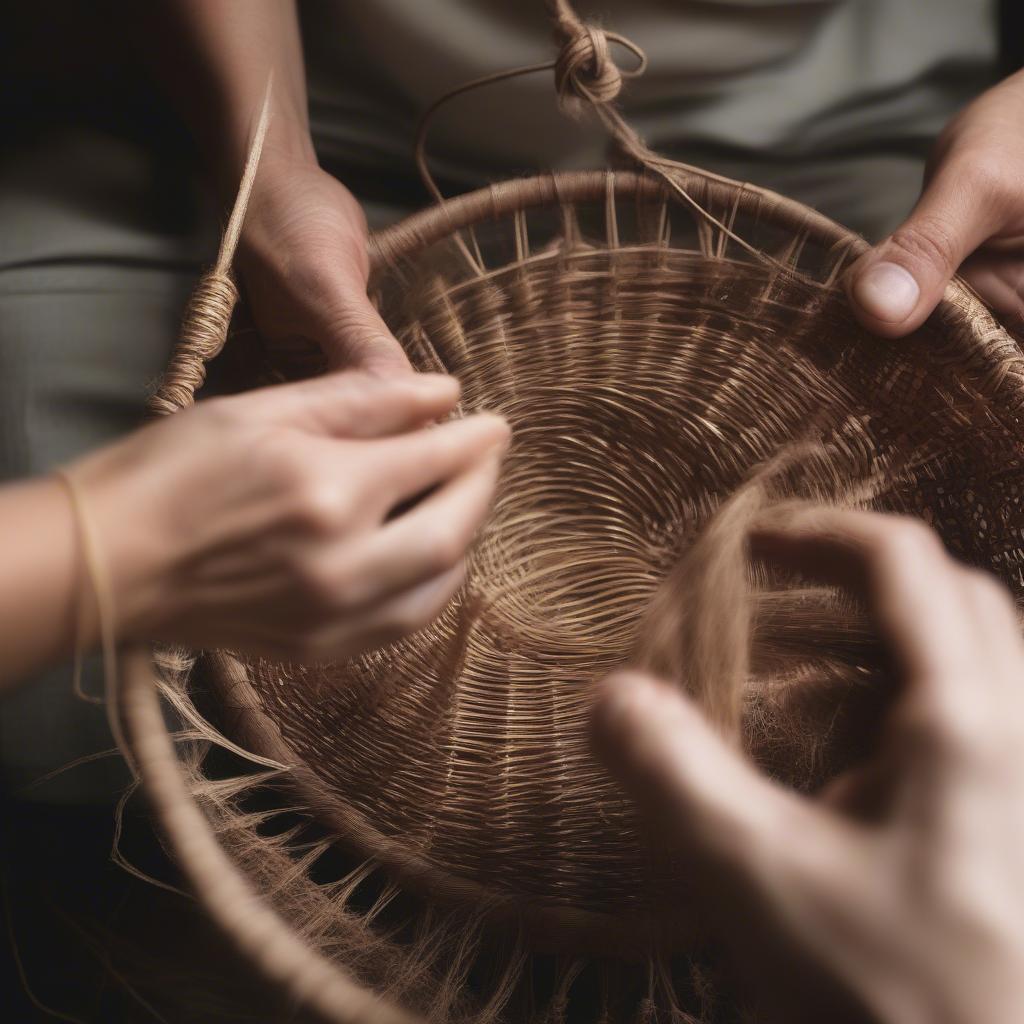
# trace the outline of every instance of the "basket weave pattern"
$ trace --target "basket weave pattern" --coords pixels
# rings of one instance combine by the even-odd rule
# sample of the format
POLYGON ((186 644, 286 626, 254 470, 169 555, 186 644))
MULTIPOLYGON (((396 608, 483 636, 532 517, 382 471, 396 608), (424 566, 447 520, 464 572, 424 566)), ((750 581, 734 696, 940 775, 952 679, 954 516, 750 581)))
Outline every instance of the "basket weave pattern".
MULTIPOLYGON (((255 702, 281 734, 280 754, 307 767, 306 795, 364 853, 394 864, 433 894, 557 909, 544 922, 557 929, 560 907, 620 916, 636 912, 655 894, 631 809, 592 758, 586 736, 589 685, 634 652, 643 611, 662 580, 722 500, 762 461, 794 441, 821 439, 824 454, 793 473, 793 491, 833 500, 862 487, 872 507, 908 512, 932 520, 954 552, 1011 580, 1021 552, 1016 431, 1021 363, 1013 345, 994 324, 974 318, 969 330, 924 329, 899 345, 873 338, 857 326, 839 290, 772 264, 740 260, 712 235, 702 248, 676 248, 661 205, 620 200, 558 207, 558 232, 529 250, 527 215, 517 210, 473 235, 476 254, 518 250, 517 258, 492 270, 468 267, 446 239, 378 270, 375 280, 385 318, 418 367, 455 373, 463 384, 463 410, 492 409, 507 416, 515 431, 496 506, 473 557, 467 585, 436 623, 413 638, 347 665, 313 669, 256 662, 246 666, 255 702), (645 220, 661 227, 652 239, 639 228, 645 220)), ((846 756, 809 733, 805 751, 794 749, 786 731, 761 735, 758 754, 799 786, 815 785, 846 756)), ((750 685, 783 712, 790 690, 851 653, 805 646, 782 669, 750 685)), ((784 252, 789 265, 810 255, 797 245, 784 252)))
MULTIPOLYGON (((651 610, 697 536, 758 466, 788 450, 778 487, 787 495, 911 513, 934 525, 953 554, 993 572, 1024 598, 1021 488, 1024 357, 975 297, 956 282, 925 327, 898 344, 873 338, 858 326, 836 282, 865 243, 798 203, 655 157, 607 105, 621 86, 600 31, 576 21, 563 0, 550 0, 564 47, 555 69, 649 172, 572 174, 508 182, 442 204, 374 237, 371 288, 383 316, 418 368, 455 373, 463 387, 462 413, 491 409, 507 416, 514 433, 495 508, 471 557, 467 583, 433 625, 400 643, 342 665, 301 668, 217 652, 165 662, 162 692, 199 729, 198 696, 211 686, 219 723, 268 770, 227 780, 205 776, 202 746, 188 745, 179 771, 149 682, 140 671, 127 689, 128 731, 147 785, 179 856, 214 917, 261 970, 322 1021, 406 1022, 406 1008, 442 1020, 563 1020, 573 990, 586 987, 588 956, 632 957, 633 966, 597 960, 589 1012, 595 1020, 716 1020, 707 979, 686 957, 692 924, 684 904, 652 930, 665 888, 687 881, 639 827, 632 808, 591 755, 586 734, 589 688, 608 668, 647 657, 651 610), (287 806, 323 830, 313 840, 300 828, 274 831, 274 814, 248 804, 253 789, 284 779, 287 806), (476 979, 479 928, 508 942, 489 983, 476 979), (320 860, 339 847, 362 866, 324 880, 320 860), (558 953, 543 999, 530 972, 546 950, 558 953)), ((812 594, 814 630, 795 591, 782 602, 757 604, 744 706, 746 746, 765 768, 792 785, 811 789, 843 767, 866 745, 887 692, 873 635, 859 612, 833 595, 812 594)), ((157 405, 171 410, 187 403, 227 323, 178 353, 157 405)), ((250 373, 255 381, 294 371, 280 352, 250 373)))

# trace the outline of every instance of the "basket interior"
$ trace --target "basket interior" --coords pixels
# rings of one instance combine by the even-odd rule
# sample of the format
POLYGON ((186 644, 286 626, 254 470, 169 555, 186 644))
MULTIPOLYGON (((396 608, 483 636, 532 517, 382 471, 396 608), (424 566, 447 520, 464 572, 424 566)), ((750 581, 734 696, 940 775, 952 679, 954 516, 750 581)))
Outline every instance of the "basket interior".
MULTIPOLYGON (((587 738, 588 692, 595 679, 630 658, 648 600, 710 515, 758 464, 792 443, 820 439, 821 451, 791 469, 793 491, 829 500, 859 492, 863 505, 921 516, 936 527, 953 553, 998 574, 1021 596, 1020 418, 1022 362, 1014 344, 964 292, 957 292, 925 327, 901 343, 875 339, 858 326, 835 282, 851 246, 847 236, 826 245, 773 219, 771 205, 721 205, 712 213, 773 260, 758 259, 669 195, 623 193, 514 211, 413 249, 377 268, 371 285, 383 316, 418 368, 454 373, 463 385, 462 411, 495 410, 508 417, 514 432, 495 508, 472 556, 467 583, 438 621, 400 644, 345 664, 314 668, 242 661, 249 699, 272 724, 303 773, 302 798, 341 841, 387 863, 398 847, 431 886, 554 910, 571 909, 623 917, 645 910, 653 892, 651 858, 629 804, 589 753, 587 738)), ((855 689, 834 686, 837 667, 857 670, 857 653, 839 645, 796 643, 789 658, 750 682, 774 712, 751 753, 797 787, 813 787, 835 772, 868 740, 882 680, 864 671, 855 689)))

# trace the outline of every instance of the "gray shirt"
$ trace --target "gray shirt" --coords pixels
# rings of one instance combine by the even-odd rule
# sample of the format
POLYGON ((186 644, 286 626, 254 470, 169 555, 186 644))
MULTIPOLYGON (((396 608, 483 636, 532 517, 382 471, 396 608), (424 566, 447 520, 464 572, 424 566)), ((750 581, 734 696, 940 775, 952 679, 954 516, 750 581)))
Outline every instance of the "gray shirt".
MULTIPOLYGON (((995 0, 579 0, 575 9, 636 41, 650 57, 647 74, 629 83, 621 99, 627 118, 659 152, 785 191, 870 236, 885 233, 906 213, 916 194, 927 149, 947 119, 991 82, 997 54, 995 0)), ((545 60, 554 54, 550 24, 539 0, 303 0, 302 11, 314 134, 325 164, 395 170, 408 166, 417 113, 438 94, 489 72, 545 60)), ((552 75, 540 74, 492 86, 458 99, 438 116, 428 147, 440 172, 466 184, 535 169, 604 166, 606 140, 591 119, 575 126, 556 110, 552 75)), ((616 61, 628 68, 634 58, 616 48, 616 61)))

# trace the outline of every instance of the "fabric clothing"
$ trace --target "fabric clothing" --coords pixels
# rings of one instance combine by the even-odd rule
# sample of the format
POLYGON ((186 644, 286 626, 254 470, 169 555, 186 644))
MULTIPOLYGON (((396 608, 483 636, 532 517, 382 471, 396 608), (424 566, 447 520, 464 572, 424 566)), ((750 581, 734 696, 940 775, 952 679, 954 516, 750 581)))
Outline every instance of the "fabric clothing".
MULTIPOLYGON (((144 417, 147 388, 166 365, 184 306, 200 267, 215 252, 217 224, 213 216, 198 217, 190 179, 168 184, 166 165, 137 141, 116 137, 89 126, 54 126, 52 131, 26 141, 0 161, 0 482, 43 473, 137 426, 144 417)), ((75 759, 111 748, 112 742, 102 709, 73 697, 71 666, 63 665, 0 699, 0 791, 15 793, 75 759)), ((125 785, 128 776, 116 757, 71 770, 25 795, 44 800, 84 802, 109 799, 125 785)), ((91 658, 84 678, 87 691, 102 691, 99 661, 91 658)))
MULTIPOLYGON (((992 82, 997 52, 995 0, 752 0, 579 0, 576 9, 633 40, 646 51, 650 64, 643 77, 628 82, 621 98, 626 117, 656 151, 787 193, 870 237, 880 237, 898 223, 916 197, 928 148, 949 117, 992 82)), ((536 63, 555 55, 549 23, 541 0, 305 0, 301 3, 313 127, 319 153, 328 164, 391 170, 408 167, 417 113, 445 91, 493 71, 536 63)), ((539 74, 493 85, 459 98, 437 116, 428 143, 438 171, 465 186, 518 171, 605 166, 605 137, 591 118, 573 126, 554 108, 552 75, 539 74)), ((635 59, 617 47, 613 55, 624 69, 635 59)))

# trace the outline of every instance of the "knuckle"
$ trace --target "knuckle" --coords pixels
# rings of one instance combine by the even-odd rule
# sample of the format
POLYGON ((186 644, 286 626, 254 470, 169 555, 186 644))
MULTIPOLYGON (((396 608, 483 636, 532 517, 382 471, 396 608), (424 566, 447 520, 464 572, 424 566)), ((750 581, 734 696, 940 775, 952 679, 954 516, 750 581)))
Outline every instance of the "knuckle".
POLYGON ((937 534, 923 522, 909 517, 892 517, 875 536, 870 548, 869 554, 877 563, 905 565, 909 562, 917 562, 945 557, 945 551, 937 534))
POLYGON ((964 583, 972 600, 985 608, 1003 615, 1015 615, 1015 607, 1008 591, 996 578, 989 573, 973 567, 964 567, 962 571, 964 583))
POLYGON ((293 493, 293 518, 302 529, 317 538, 329 538, 336 534, 348 519, 348 509, 341 490, 331 480, 303 474, 293 493))
POLYGON ((952 273, 957 268, 959 261, 959 254, 954 231, 944 219, 936 216, 924 216, 916 219, 912 226, 904 226, 896 230, 890 238, 890 246, 916 263, 920 262, 939 267, 946 273, 952 273))
POLYGON ((394 386, 394 382, 361 370, 350 370, 345 372, 345 383, 344 400, 349 418, 354 425, 370 419, 383 406, 390 406, 396 404, 396 396, 400 397, 400 391, 394 386))
MULTIPOLYGON (((318 379, 322 394, 332 400, 332 418, 342 425, 339 432, 360 443, 366 436, 365 427, 373 422, 378 411, 383 407, 394 404, 392 393, 395 389, 388 386, 391 382, 358 369, 347 369, 343 372, 331 374, 318 379)), ((352 451, 353 455, 367 455, 369 451, 360 444, 352 451)))
POLYGON ((353 566, 351 558, 344 559, 340 562, 336 559, 329 559, 321 555, 305 555, 298 561, 296 573, 307 608, 309 622, 313 626, 334 626, 339 616, 353 615, 363 610, 373 601, 375 593, 374 579, 353 566))
POLYGON ((267 438, 259 448, 253 467, 277 493, 289 496, 305 486, 307 481, 307 470, 295 446, 284 442, 280 434, 267 438))
POLYGON ((983 149, 963 164, 961 171, 962 187, 984 203, 997 205, 1019 194, 1019 183, 1008 170, 1007 162, 1000 158, 998 151, 983 149))
POLYGON ((439 522, 432 525, 425 533, 423 541, 428 566, 435 573, 454 568, 465 554, 466 539, 459 523, 439 522))

